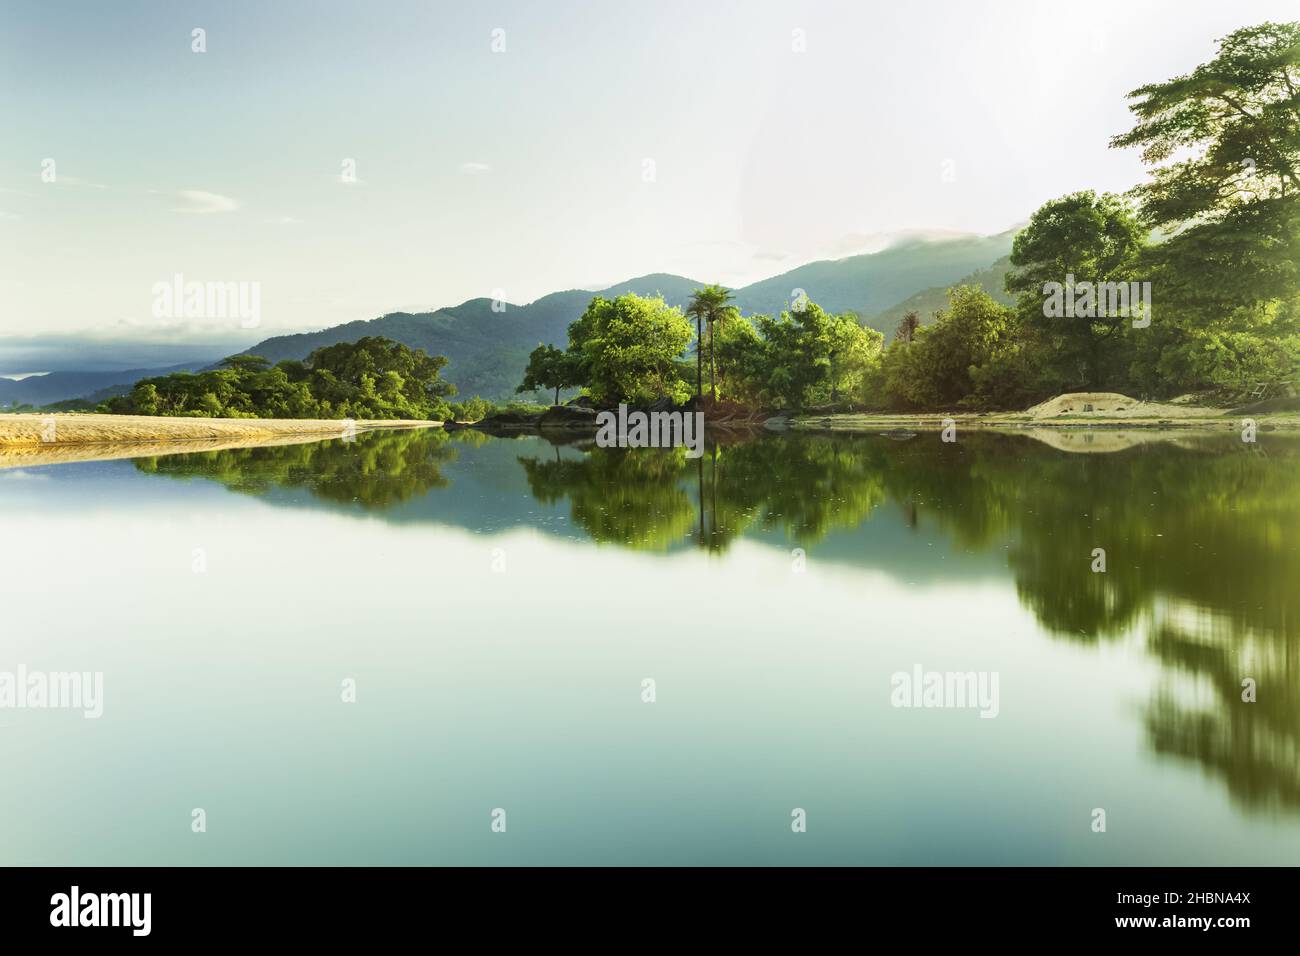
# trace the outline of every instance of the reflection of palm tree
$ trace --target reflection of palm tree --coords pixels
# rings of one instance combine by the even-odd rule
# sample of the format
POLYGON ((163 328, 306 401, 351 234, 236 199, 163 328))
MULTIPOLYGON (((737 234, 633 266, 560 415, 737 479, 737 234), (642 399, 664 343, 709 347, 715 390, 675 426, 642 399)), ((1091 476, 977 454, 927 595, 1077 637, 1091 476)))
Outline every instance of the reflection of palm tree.
MULTIPOLYGON (((695 315, 697 322, 697 350, 700 318, 708 323, 712 399, 717 402, 717 371, 714 342, 715 338, 715 325, 719 325, 727 318, 737 314, 735 307, 729 304, 732 298, 731 293, 722 286, 714 284, 695 290, 687 309, 688 314, 695 315)), ((699 361, 697 352, 697 396, 700 390, 699 381, 699 361)))
POLYGON ((696 459, 697 463, 697 498, 699 513, 699 520, 698 543, 702 546, 704 543, 704 505, 703 482, 703 456, 700 456, 696 459))
POLYGON ((716 442, 711 445, 712 475, 711 489, 712 507, 712 514, 713 522, 712 533, 715 538, 718 533, 718 516, 717 497, 718 475, 718 450, 716 442))

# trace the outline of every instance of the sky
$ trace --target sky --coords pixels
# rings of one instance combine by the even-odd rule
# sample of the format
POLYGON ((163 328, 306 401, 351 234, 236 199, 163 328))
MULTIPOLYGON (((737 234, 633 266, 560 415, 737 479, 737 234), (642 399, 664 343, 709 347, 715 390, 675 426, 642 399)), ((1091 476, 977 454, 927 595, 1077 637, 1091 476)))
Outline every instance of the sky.
POLYGON ((1109 138, 1131 127, 1126 92, 1186 72, 1213 56, 1216 38, 1244 25, 1297 18, 1295 0, 1201 0, 794 2, 790 0, 452 3, 435 0, 224 0, 220 2, 4 0, 0 25, 0 339, 80 333, 145 341, 252 340, 283 330, 314 329, 400 310, 426 310, 484 296, 522 304, 554 290, 603 287, 638 275, 665 271, 736 287, 813 260, 871 251, 902 232, 991 234, 1022 224, 1043 201, 1081 189, 1124 191, 1146 176, 1136 152, 1108 149, 1109 138), (184 282, 257 284, 259 317, 158 315, 158 284, 184 282))

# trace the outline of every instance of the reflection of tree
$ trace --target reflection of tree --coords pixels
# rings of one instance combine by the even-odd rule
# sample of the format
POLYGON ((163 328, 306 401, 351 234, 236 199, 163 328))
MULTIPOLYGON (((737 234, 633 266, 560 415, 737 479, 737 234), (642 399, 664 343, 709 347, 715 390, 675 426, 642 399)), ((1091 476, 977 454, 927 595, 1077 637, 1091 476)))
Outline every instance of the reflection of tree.
POLYGON ((716 526, 734 537, 751 524, 766 530, 782 530, 790 541, 803 545, 815 544, 836 528, 857 528, 885 499, 883 457, 866 443, 843 437, 813 436, 783 436, 724 447, 705 481, 717 505, 713 509, 716 526))
POLYGON ((1300 580, 1300 560, 1295 543, 1300 527, 1300 474, 1296 469, 1297 445, 1277 438, 1278 447, 1269 458, 1242 454, 1239 441, 1217 453, 1146 446, 1103 456, 1063 456, 1049 452, 1024 456, 1016 467, 1017 480, 1034 489, 1018 522, 1018 543, 1009 558, 1023 599, 1049 628, 1069 634, 1102 635, 1120 633, 1161 594, 1224 611, 1243 627, 1260 627, 1294 634, 1300 615, 1300 592, 1286 582, 1300 580), (1100 547, 1107 551, 1107 573, 1094 575, 1089 568, 1091 550, 1100 547))
MULTIPOLYGON (((1235 436, 1222 447, 1148 444, 1109 454, 1069 454, 1020 436, 970 434, 949 445, 928 434, 906 441, 792 433, 745 442, 711 443, 700 460, 688 460, 683 449, 553 448, 520 460, 533 496, 543 503, 568 503, 575 523, 596 541, 658 551, 690 543, 721 553, 743 534, 777 533, 810 548, 834 532, 859 529, 888 502, 900 510, 905 528, 947 536, 954 551, 1003 551, 1021 601, 1050 634, 1090 643, 1137 633, 1160 666, 1160 680, 1143 714, 1150 746, 1158 753, 1196 761, 1246 806, 1300 812, 1300 449, 1300 439, 1268 435, 1268 456, 1245 454, 1235 436), (1258 703, 1241 702, 1241 679, 1257 680, 1258 703), (1095 548, 1106 549, 1106 573, 1090 570, 1095 548)), ((308 488, 317 497, 379 509, 446 485, 439 466, 491 439, 473 432, 403 431, 362 434, 353 444, 336 441, 182 455, 137 461, 139 468, 175 476, 212 477, 240 491, 261 494, 280 486, 308 488)), ((838 550, 878 561, 879 549, 838 550)))
POLYGON ((593 448, 580 459, 559 457, 557 446, 555 459, 520 458, 532 493, 541 503, 552 504, 568 497, 574 521, 598 542, 613 542, 640 549, 663 550, 687 536, 695 521, 695 508, 678 480, 686 467, 685 449, 651 449, 593 448))
POLYGON ((755 441, 711 444, 703 457, 692 462, 682 449, 589 448, 582 458, 521 458, 533 495, 546 504, 568 498, 575 521, 596 540, 659 551, 692 538, 709 551, 722 552, 749 528, 784 531, 789 540, 802 544, 816 543, 834 528, 856 528, 884 499, 882 461, 860 453, 862 447, 849 439, 814 436, 784 436, 755 441))
POLYGON ((1196 760, 1206 771, 1221 777, 1235 798, 1252 807, 1277 806, 1300 812, 1300 587, 1300 440, 1271 435, 1269 456, 1246 454, 1236 438, 1188 450, 1152 444, 1106 455, 1065 455, 1025 441, 1013 456, 994 452, 994 446, 971 442, 970 483, 984 483, 984 493, 1000 501, 1016 535, 1007 556, 1021 598, 1048 630, 1076 640, 1096 640, 1142 628, 1148 649, 1162 664, 1160 684, 1144 712, 1149 741, 1156 752, 1196 760), (1257 681, 1258 701, 1243 703, 1241 681, 1248 676, 1257 681), (1106 549, 1106 573, 1091 572, 1092 549, 1106 549))
POLYGON ((238 492, 262 495, 277 487, 305 488, 318 498, 374 509, 383 509, 447 485, 440 468, 458 455, 441 430, 420 429, 364 432, 349 442, 341 439, 290 445, 274 445, 191 453, 135 460, 138 470, 174 477, 201 477, 217 480, 238 492))
POLYGON ((1253 632, 1233 623, 1230 616, 1189 611, 1181 616, 1190 620, 1164 622, 1155 627, 1147 645, 1162 663, 1162 686, 1153 696, 1144 716, 1149 741, 1155 752, 1197 761, 1206 771, 1222 778, 1233 797, 1248 808, 1300 810, 1300 657, 1295 634, 1253 632), (1257 700, 1249 704, 1242 699, 1244 677, 1255 680, 1257 700))
POLYGON ((1159 753, 1195 760, 1247 806, 1300 809, 1300 575, 1300 441, 1271 435, 1269 456, 1243 454, 1240 442, 1183 448, 1163 443, 1098 455, 1069 454, 1019 436, 975 434, 949 445, 925 435, 906 442, 793 434, 710 448, 698 462, 675 451, 595 449, 581 459, 523 462, 536 495, 550 501, 569 498, 576 521, 597 539, 661 549, 692 538, 718 552, 744 533, 777 530, 801 545, 814 545, 833 530, 858 528, 886 499, 897 504, 910 528, 937 528, 963 550, 1005 549, 1020 599, 1048 631, 1071 641, 1094 642, 1140 631, 1163 673, 1144 715, 1151 746, 1159 753), (1240 701, 1243 677, 1258 681, 1258 703, 1240 701), (1095 548, 1106 550, 1106 572, 1091 571, 1095 548), (1190 698, 1185 683, 1201 690, 1190 698))

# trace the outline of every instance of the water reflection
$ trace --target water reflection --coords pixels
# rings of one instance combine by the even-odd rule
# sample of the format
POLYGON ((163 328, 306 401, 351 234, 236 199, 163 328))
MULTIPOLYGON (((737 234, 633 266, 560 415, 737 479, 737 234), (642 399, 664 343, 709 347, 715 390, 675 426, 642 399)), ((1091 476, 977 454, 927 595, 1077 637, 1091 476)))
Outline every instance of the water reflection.
POLYGON ((303 488, 324 501, 356 504, 367 509, 383 509, 449 485, 441 469, 456 458, 457 452, 440 430, 371 432, 352 440, 337 440, 199 452, 134 460, 137 468, 147 473, 185 478, 199 476, 216 480, 238 492, 263 495, 276 488, 303 488))
POLYGON ((298 489, 331 504, 384 513, 408 504, 402 519, 457 523, 478 530, 525 524, 556 534, 542 510, 567 514, 566 529, 597 543, 658 552, 697 548, 722 556, 743 536, 778 547, 807 549, 810 558, 824 558, 898 573, 898 543, 877 533, 888 523, 934 547, 925 562, 938 575, 949 557, 978 555, 1011 584, 1047 635, 1088 646, 1134 638, 1161 670, 1141 713, 1149 746, 1157 754, 1194 762, 1221 781, 1238 804, 1253 811, 1300 812, 1300 468, 1300 439, 1267 435, 1263 455, 1232 438, 1147 444, 1103 454, 1074 454, 1022 436, 976 434, 950 445, 924 435, 908 440, 792 434, 713 444, 701 459, 687 459, 684 450, 622 449, 551 445, 539 439, 492 439, 474 432, 409 431, 366 434, 356 440, 220 451, 138 460, 137 468, 158 475, 215 479, 242 493, 265 495, 278 488, 298 489), (457 482, 476 490, 452 507, 422 507, 456 491, 457 482), (1254 680, 1258 702, 1242 702, 1242 681, 1254 680), (1090 570, 1096 548, 1106 551, 1106 572, 1090 570))

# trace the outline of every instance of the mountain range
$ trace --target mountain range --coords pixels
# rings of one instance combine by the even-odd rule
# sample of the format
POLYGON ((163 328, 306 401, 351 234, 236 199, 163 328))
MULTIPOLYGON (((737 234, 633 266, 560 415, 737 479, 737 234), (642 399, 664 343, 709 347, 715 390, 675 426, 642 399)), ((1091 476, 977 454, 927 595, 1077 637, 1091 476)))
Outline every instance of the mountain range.
MULTIPOLYGON (((552 293, 525 305, 505 304, 495 310, 493 301, 482 297, 430 312, 399 312, 310 332, 276 336, 254 344, 241 354, 257 354, 271 361, 306 358, 316 348, 369 336, 383 336, 450 359, 443 376, 457 385, 460 395, 503 399, 513 395, 531 350, 543 342, 564 347, 568 325, 580 316, 594 294, 609 298, 620 294, 661 295, 669 305, 684 306, 704 281, 658 272, 621 282, 600 290, 571 290, 552 293)), ((811 263, 731 291, 742 314, 780 314, 801 291, 829 312, 855 312, 863 322, 889 337, 906 309, 917 308, 925 321, 944 304, 947 287, 964 282, 979 282, 994 296, 1005 300, 1001 281, 1014 232, 994 235, 904 239, 873 253, 811 263)), ((0 404, 23 402, 37 405, 90 396, 96 400, 125 391, 139 378, 208 365, 208 361, 119 372, 61 372, 14 381, 0 378, 0 404)))
MULTIPOLYGON (((658 273, 627 280, 601 290, 574 290, 552 293, 525 305, 505 304, 504 311, 493 311, 493 300, 482 298, 432 312, 390 314, 371 320, 353 322, 316 332, 280 336, 264 340, 246 351, 273 361, 303 358, 319 347, 369 336, 384 336, 450 359, 443 376, 456 384, 461 394, 500 399, 514 394, 531 350, 541 343, 565 346, 567 326, 578 317, 595 294, 608 298, 629 292, 641 295, 661 295, 669 305, 685 306, 694 290, 705 282, 672 274, 658 273)), ((976 275, 1002 290, 996 264, 1009 254, 1013 232, 993 236, 902 241, 875 253, 807 264, 777 276, 733 290, 735 303, 745 315, 781 313, 800 290, 830 312, 854 311, 868 325, 890 335, 898 320, 892 317, 895 306, 919 296, 942 305, 947 287, 976 275)))
POLYGON ((181 371, 195 371, 209 364, 205 359, 198 361, 157 368, 145 368, 116 371, 57 371, 16 380, 0 378, 0 406, 20 404, 24 405, 43 406, 80 398, 97 401, 128 391, 133 383, 143 378, 159 376, 181 371))

